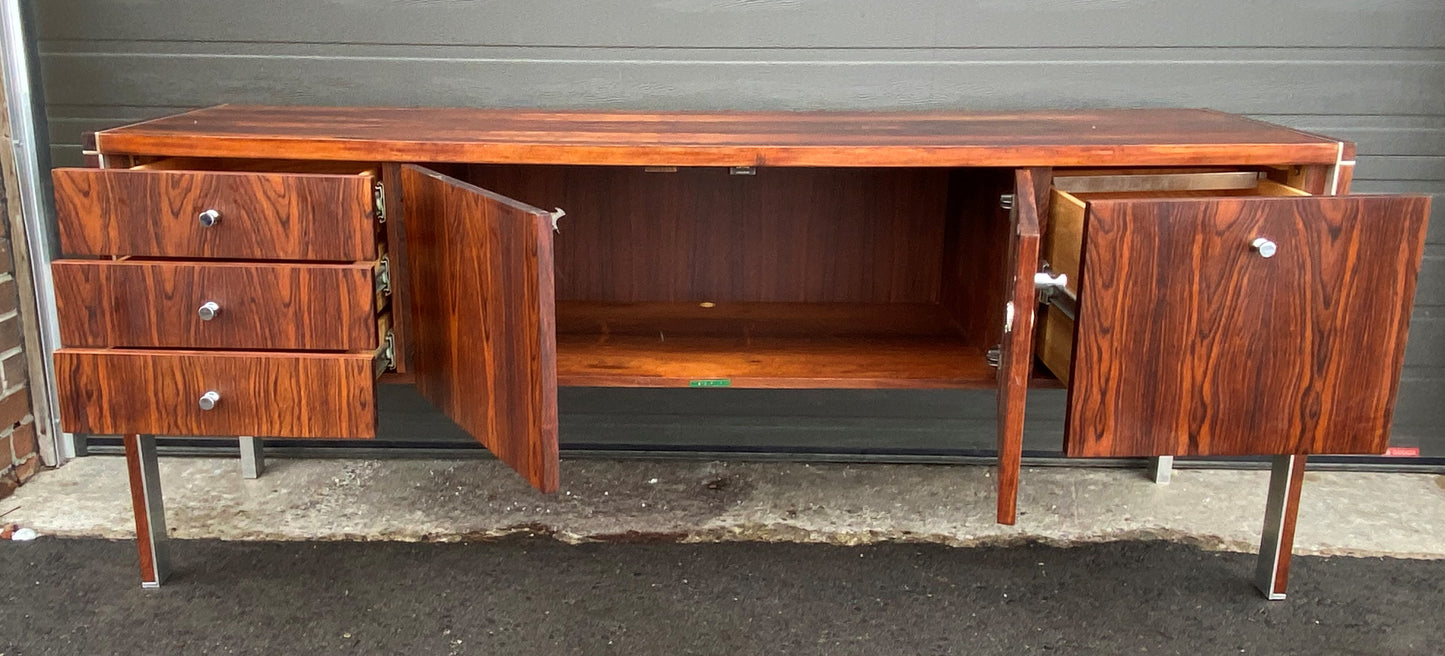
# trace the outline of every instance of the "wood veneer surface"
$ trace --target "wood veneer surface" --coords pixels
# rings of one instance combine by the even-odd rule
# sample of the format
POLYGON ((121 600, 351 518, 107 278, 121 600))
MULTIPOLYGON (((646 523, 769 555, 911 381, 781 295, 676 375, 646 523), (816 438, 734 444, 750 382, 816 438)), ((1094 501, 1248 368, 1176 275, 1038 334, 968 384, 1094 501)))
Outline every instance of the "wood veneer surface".
POLYGON ((418 166, 402 166, 399 179, 407 201, 406 239, 409 252, 413 359, 411 363, 419 393, 542 492, 555 492, 559 485, 552 242, 551 220, 547 213, 418 166))
POLYGON ((67 255, 79 255, 357 261, 377 258, 371 174, 359 175, 107 169, 57 169, 52 172, 61 251, 67 255), (208 227, 200 225, 197 215, 212 208, 220 213, 220 222, 208 227))
POLYGON ((73 347, 136 347, 372 351, 378 346, 373 268, 371 263, 329 264, 80 260, 57 260, 52 264, 62 345, 73 347), (210 321, 200 320, 197 309, 207 301, 219 304, 220 312, 210 321))
POLYGON ((1040 234, 1040 211, 1038 202, 1050 185, 1050 173, 1042 169, 1020 169, 1015 174, 1015 206, 1009 239, 1005 277, 1009 284, 1009 301, 1015 309, 1009 325, 1000 338, 1000 358, 998 372, 998 423, 997 448, 999 455, 998 477, 997 522, 1012 525, 1016 518, 1027 392, 1034 362, 1033 339, 1037 306, 1037 293, 1034 286, 1034 273, 1039 270, 1040 234))
POLYGON ((375 436, 374 354, 367 353, 326 354, 204 351, 164 351, 65 348, 56 352, 54 359, 62 427, 67 431, 91 434, 143 433, 164 435, 215 436, 253 435, 304 438, 369 438, 375 436), (198 400, 208 391, 218 391, 221 401, 211 410, 199 409, 198 400))
POLYGON ((682 168, 669 172, 648 172, 636 167, 560 166, 476 166, 466 168, 468 182, 535 206, 566 209, 555 239, 557 299, 627 302, 647 301, 916 303, 938 301, 949 172, 944 169, 879 168, 763 169, 752 175, 733 175, 721 168, 682 168))
POLYGON ((1066 429, 1069 456, 1227 455, 1332 453, 1379 454, 1386 448, 1430 200, 1423 196, 1180 199, 1090 202, 1079 295, 1080 304, 1066 429), (1279 248, 1274 258, 1261 258, 1247 246, 1259 235, 1274 240, 1279 248))
POLYGON ((753 166, 1075 166, 1335 163, 1340 143, 1322 137, 1221 112, 1192 109, 1155 109, 995 112, 703 112, 556 111, 516 109, 232 106, 223 105, 96 133, 96 145, 102 154, 432 162, 567 164, 753 166))
POLYGON ((608 304, 610 303, 558 302, 557 368, 559 384, 572 386, 677 387, 714 384, 740 388, 991 388, 996 384, 994 369, 985 362, 984 349, 964 338, 950 316, 937 304, 819 304, 763 303, 717 304, 709 308, 697 303, 608 304))

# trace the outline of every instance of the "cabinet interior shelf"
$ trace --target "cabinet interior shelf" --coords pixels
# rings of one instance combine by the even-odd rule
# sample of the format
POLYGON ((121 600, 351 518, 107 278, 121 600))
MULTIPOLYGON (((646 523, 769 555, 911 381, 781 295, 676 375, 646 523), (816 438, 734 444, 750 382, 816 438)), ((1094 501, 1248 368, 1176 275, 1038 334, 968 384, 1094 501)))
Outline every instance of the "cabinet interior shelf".
POLYGON ((615 303, 560 301, 557 305, 557 382, 564 386, 659 387, 720 386, 751 388, 994 388, 996 370, 987 363, 983 348, 968 342, 944 309, 936 304, 767 303, 615 303))

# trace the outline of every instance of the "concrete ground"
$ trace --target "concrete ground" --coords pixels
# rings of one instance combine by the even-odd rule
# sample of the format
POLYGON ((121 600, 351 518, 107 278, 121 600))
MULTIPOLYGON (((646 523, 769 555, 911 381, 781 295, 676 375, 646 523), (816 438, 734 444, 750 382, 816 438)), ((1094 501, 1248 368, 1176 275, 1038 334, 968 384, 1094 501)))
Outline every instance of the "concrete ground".
MULTIPOLYGON (((170 534, 179 539, 463 541, 519 534, 549 534, 565 542, 659 539, 678 542, 765 541, 855 545, 885 541, 931 542, 955 546, 999 545, 1031 541, 1062 545, 1142 538, 1170 540, 1216 550, 1251 552, 1257 549, 1268 482, 1264 471, 1177 470, 1170 485, 1155 485, 1138 469, 1025 468, 1016 527, 994 523, 994 480, 989 466, 870 465, 622 460, 564 460, 562 492, 539 495, 502 464, 491 460, 269 460, 265 475, 257 480, 242 479, 237 459, 162 458, 161 471, 170 534)), ((1308 472, 1295 542, 1297 554, 1445 558, 1445 475, 1308 472)), ((40 475, 0 504, 4 519, 51 536, 127 538, 134 534, 123 458, 94 455, 40 475)))

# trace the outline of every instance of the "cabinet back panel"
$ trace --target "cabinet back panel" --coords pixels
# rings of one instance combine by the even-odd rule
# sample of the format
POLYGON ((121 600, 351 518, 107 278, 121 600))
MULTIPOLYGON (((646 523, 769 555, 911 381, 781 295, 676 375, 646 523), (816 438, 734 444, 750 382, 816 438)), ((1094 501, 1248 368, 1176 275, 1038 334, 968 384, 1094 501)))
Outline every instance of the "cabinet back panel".
POLYGON ((947 170, 914 169, 758 168, 754 175, 732 175, 727 168, 680 168, 672 172, 651 172, 635 167, 530 166, 473 165, 464 173, 469 182, 538 207, 566 209, 555 244, 557 299, 621 302, 671 301, 766 302, 932 303, 939 300, 948 176, 947 170))

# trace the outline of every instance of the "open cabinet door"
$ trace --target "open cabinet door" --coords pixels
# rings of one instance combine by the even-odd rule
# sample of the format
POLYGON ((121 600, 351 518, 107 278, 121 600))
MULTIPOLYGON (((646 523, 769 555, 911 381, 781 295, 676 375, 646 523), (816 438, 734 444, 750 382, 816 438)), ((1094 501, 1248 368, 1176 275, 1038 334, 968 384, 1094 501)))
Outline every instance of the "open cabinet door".
POLYGON ((1034 273, 1039 270, 1040 233, 1039 216, 1040 189, 1047 191, 1050 177, 1048 169, 1019 169, 1016 173, 1006 276, 1008 283, 1006 297, 1012 310, 1007 316, 1001 341, 998 374, 998 479, 997 522, 1011 525, 1015 523, 1027 391, 1033 365, 1033 341, 1037 296, 1034 285, 1034 273))
POLYGON ((415 379, 421 394, 544 493, 558 489, 557 399, 552 225, 549 213, 415 165, 406 165, 401 172, 409 263, 415 379))
POLYGON ((1084 457, 1381 454, 1386 450, 1431 202, 1427 196, 1287 196, 1153 198, 1092 200, 1086 204, 1070 392, 1065 426, 1067 455, 1084 457))

